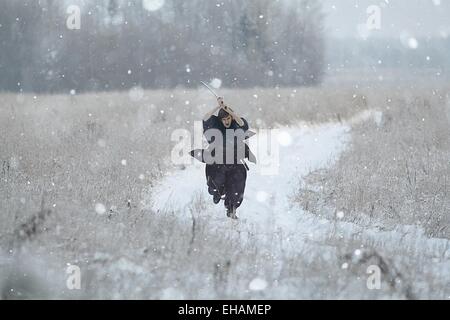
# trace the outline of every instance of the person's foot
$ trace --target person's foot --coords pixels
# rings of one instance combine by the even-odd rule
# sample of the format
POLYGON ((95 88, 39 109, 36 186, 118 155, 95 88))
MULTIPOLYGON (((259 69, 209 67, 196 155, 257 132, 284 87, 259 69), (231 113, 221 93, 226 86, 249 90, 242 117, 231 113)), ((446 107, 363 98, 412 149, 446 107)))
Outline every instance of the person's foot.
POLYGON ((234 220, 238 220, 238 218, 236 214, 236 209, 234 206, 230 208, 227 208, 227 217, 228 217, 234 220))

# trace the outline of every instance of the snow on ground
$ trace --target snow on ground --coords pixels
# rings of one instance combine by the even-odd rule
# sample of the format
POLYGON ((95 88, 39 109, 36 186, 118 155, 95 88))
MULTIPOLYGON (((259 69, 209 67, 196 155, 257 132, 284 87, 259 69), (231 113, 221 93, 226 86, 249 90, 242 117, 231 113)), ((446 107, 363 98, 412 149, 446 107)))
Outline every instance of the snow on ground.
MULTIPOLYGON (((292 128, 280 127, 279 135, 283 137, 287 135, 291 137, 291 144, 287 146, 280 145, 279 171, 277 175, 268 176, 260 174, 256 165, 250 164, 243 205, 237 210, 242 220, 239 224, 255 224, 259 227, 270 226, 274 223, 284 229, 293 228, 295 222, 300 218, 296 210, 292 210, 289 198, 298 183, 298 179, 312 171, 324 167, 338 155, 344 148, 349 139, 349 127, 345 125, 329 124, 318 126, 300 124, 292 128)), ((217 219, 217 223, 226 223, 230 222, 225 214, 225 209, 222 202, 218 205, 214 205, 211 197, 207 191, 204 164, 197 162, 191 166, 168 175, 152 190, 151 209, 156 212, 163 211, 178 211, 180 215, 190 217, 189 207, 195 197, 202 197, 207 200, 207 212, 217 219)))
MULTIPOLYGON (((158 235, 145 235, 145 229, 135 229, 137 233, 142 232, 143 246, 125 251, 111 252, 99 250, 93 257, 90 251, 78 255, 83 277, 90 285, 77 295, 65 290, 65 281, 49 273, 42 285, 25 287, 37 297, 67 296, 73 298, 80 297, 142 299, 200 299, 223 298, 305 299, 406 298, 407 289, 389 289, 392 284, 388 278, 383 280, 385 285, 380 292, 368 291, 366 285, 366 269, 359 269, 358 263, 373 250, 388 261, 388 272, 395 275, 397 269, 406 280, 406 284, 414 287, 413 294, 419 298, 450 298, 450 250, 450 241, 443 239, 429 239, 419 227, 399 225, 396 230, 384 231, 375 226, 367 228, 341 220, 345 212, 336 213, 336 219, 328 220, 305 211, 296 204, 293 197, 302 179, 312 171, 331 166, 351 142, 351 125, 370 120, 381 126, 383 114, 379 112, 364 112, 343 123, 328 123, 317 125, 302 123, 289 127, 277 126, 282 142, 279 154, 280 165, 278 175, 262 176, 256 165, 251 164, 243 206, 237 210, 241 220, 234 221, 226 217, 224 204, 214 205, 207 191, 203 164, 196 162, 183 169, 174 169, 154 185, 144 196, 145 212, 168 216, 190 227, 195 219, 201 220, 200 227, 206 226, 201 232, 207 247, 212 239, 234 242, 223 255, 223 260, 214 258, 206 263, 225 263, 223 267, 211 271, 196 260, 202 254, 176 256, 185 248, 176 250, 186 238, 171 239, 172 243, 159 247, 155 241, 158 235), (227 271, 226 260, 234 258, 232 269, 227 271), (230 255, 230 250, 237 249, 237 256, 230 255)), ((0 271, 6 270, 8 274, 23 273, 40 275, 43 268, 35 266, 35 271, 14 267, 19 263, 0 257, 0 271)), ((195 242, 192 236, 193 250, 202 251, 202 239, 195 242)), ((116 222, 114 230, 120 234, 125 224, 116 222)), ((0 288, 7 286, 0 273, 0 288)), ((4 280, 15 278, 7 275, 4 280)), ((111 234, 111 229, 104 230, 111 234)), ((219 247, 218 256, 222 255, 219 247)))
MULTIPOLYGON (((204 170, 204 164, 196 163, 182 170, 178 169, 165 176, 152 190, 147 200, 149 208, 155 212, 175 212, 182 219, 191 219, 192 213, 206 216, 219 230, 229 226, 243 234, 254 234, 264 242, 271 242, 274 238, 272 233, 277 232, 283 239, 279 243, 281 252, 307 252, 321 250, 324 255, 327 250, 326 239, 337 238, 343 241, 363 240, 391 256, 395 256, 399 252, 420 260, 438 258, 444 261, 445 266, 442 270, 450 270, 450 241, 443 239, 429 239, 421 229, 413 226, 398 226, 396 230, 388 231, 381 231, 375 227, 371 228, 364 228, 355 224, 336 220, 330 221, 311 214, 298 207, 292 199, 293 194, 297 189, 302 178, 312 171, 332 165, 351 140, 351 125, 362 121, 374 121, 379 126, 381 122, 382 112, 364 112, 343 123, 329 123, 318 125, 303 123, 289 127, 279 127, 281 134, 291 136, 291 144, 287 146, 280 145, 280 169, 278 175, 266 176, 260 174, 255 165, 251 165, 243 204, 238 210, 239 221, 235 222, 227 218, 222 202, 218 205, 214 205, 207 191, 204 170), (206 207, 198 211, 192 209, 196 199, 205 200, 206 207)), ((450 273, 446 271, 441 276, 450 282, 450 273)), ((335 250, 329 246, 329 250, 335 250)))

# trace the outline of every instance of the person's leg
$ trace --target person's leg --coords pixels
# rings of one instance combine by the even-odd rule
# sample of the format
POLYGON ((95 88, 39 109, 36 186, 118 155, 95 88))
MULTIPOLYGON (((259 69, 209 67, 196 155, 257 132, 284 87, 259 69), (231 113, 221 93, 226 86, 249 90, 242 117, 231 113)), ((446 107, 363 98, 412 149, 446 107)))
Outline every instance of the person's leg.
POLYGON ((247 171, 243 165, 239 165, 232 168, 228 173, 225 187, 226 191, 226 205, 228 209, 240 207, 243 201, 247 175, 247 171))
POLYGON ((212 165, 208 165, 208 163, 205 168, 205 172, 207 183, 208 188, 208 192, 210 195, 214 195, 216 191, 215 192, 215 187, 212 178, 215 174, 215 171, 212 165))
POLYGON ((209 194, 214 195, 214 201, 216 204, 220 201, 221 197, 224 192, 225 178, 225 172, 221 166, 215 165, 207 165, 206 171, 208 190, 209 194))

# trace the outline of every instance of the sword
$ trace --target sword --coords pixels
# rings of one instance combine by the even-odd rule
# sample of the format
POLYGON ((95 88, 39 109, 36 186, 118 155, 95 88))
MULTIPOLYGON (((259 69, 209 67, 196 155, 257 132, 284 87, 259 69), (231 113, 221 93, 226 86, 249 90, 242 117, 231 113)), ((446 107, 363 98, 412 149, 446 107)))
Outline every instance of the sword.
POLYGON ((200 81, 211 93, 215 95, 216 98, 219 98, 219 96, 213 91, 211 87, 204 82, 202 81, 200 81))

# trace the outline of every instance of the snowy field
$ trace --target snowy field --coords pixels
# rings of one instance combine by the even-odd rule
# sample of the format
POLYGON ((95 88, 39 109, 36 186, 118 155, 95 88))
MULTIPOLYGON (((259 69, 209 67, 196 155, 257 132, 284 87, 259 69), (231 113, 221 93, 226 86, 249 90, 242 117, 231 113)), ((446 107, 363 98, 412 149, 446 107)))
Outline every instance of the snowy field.
MULTIPOLYGON (((365 162, 364 156, 358 153, 359 136, 372 137, 372 130, 387 132, 389 122, 397 122, 399 127, 410 121, 408 117, 396 118, 396 112, 419 98, 429 102, 428 112, 448 112, 445 116, 433 114, 444 121, 449 120, 448 92, 436 89, 359 91, 344 89, 301 89, 224 91, 233 106, 256 128, 278 128, 281 135, 279 175, 260 176, 257 166, 251 164, 243 206, 238 210, 239 222, 226 218, 223 205, 214 206, 206 189, 203 164, 196 163, 181 169, 170 165, 170 132, 177 128, 187 128, 209 108, 210 98, 206 91, 139 91, 69 96, 48 96, 2 95, 1 140, 2 184, 0 188, 1 217, 0 290, 2 298, 205 299, 227 298, 292 299, 450 299, 450 242, 446 234, 448 211, 448 184, 441 181, 439 197, 435 198, 433 214, 444 214, 444 219, 433 221, 433 228, 442 232, 430 233, 425 225, 417 224, 401 215, 388 219, 381 213, 378 219, 355 219, 355 213, 345 209, 327 192, 332 188, 351 207, 361 200, 350 196, 354 186, 342 185, 329 170, 348 171, 339 160, 354 156, 365 162), (69 290, 66 285, 67 269, 72 264, 81 269, 81 290, 69 290), (380 269, 381 287, 374 289, 367 285, 373 265, 380 269), (314 197, 305 205, 305 189, 314 197)), ((429 149, 448 152, 446 136, 438 141, 433 135, 429 149)), ((438 171, 427 168, 430 182, 438 171)), ((362 207, 360 217, 367 216, 362 207)), ((420 214, 413 214, 420 221, 420 214)))
MULTIPOLYGON (((400 226, 391 232, 382 232, 376 228, 364 228, 352 223, 340 222, 345 212, 338 212, 332 221, 319 218, 301 209, 293 199, 292 191, 297 189, 302 178, 309 173, 330 166, 345 148, 351 139, 351 125, 372 121, 380 125, 382 114, 378 112, 365 112, 356 115, 345 124, 330 123, 319 125, 298 124, 293 126, 280 128, 279 139, 284 145, 280 150, 280 162, 279 175, 267 176, 256 173, 250 173, 243 204, 238 211, 242 220, 238 222, 231 221, 224 215, 224 208, 213 204, 205 187, 204 165, 199 164, 168 174, 151 190, 148 201, 150 210, 154 212, 173 212, 187 223, 191 223, 200 217, 208 219, 210 230, 218 235, 228 232, 234 233, 233 241, 239 242, 244 256, 246 247, 253 244, 264 250, 274 261, 277 257, 320 254, 324 260, 334 260, 341 243, 347 243, 357 240, 363 244, 341 257, 341 269, 345 271, 353 264, 358 264, 362 260, 368 260, 377 265, 384 256, 393 256, 399 252, 420 259, 428 258, 421 267, 430 272, 438 265, 441 269, 438 276, 443 283, 450 283, 450 241, 443 239, 428 239, 422 229, 412 226, 400 226), (287 136, 290 138, 288 143, 282 140, 287 136), (326 243, 331 241, 335 244, 326 243)), ((410 283, 401 283, 402 277, 393 265, 387 265, 383 275, 388 284, 400 291, 397 295, 373 294, 379 298, 415 298, 410 283), (400 284, 389 284, 389 281, 398 281, 400 284)), ((275 290, 269 295, 273 298, 280 297, 296 298, 288 293, 288 284, 280 285, 273 285, 267 290, 275 290)), ((260 290, 265 290, 268 284, 263 275, 249 283, 250 291, 253 283, 260 290)), ((358 286, 357 293, 367 276, 361 274, 351 285, 358 286)), ((304 290, 301 297, 307 298, 315 293, 304 290)), ((358 297, 341 292, 337 297, 358 297)), ((335 264, 339 266, 340 261, 336 259, 335 264)), ((418 281, 425 282, 419 276, 418 281)))

